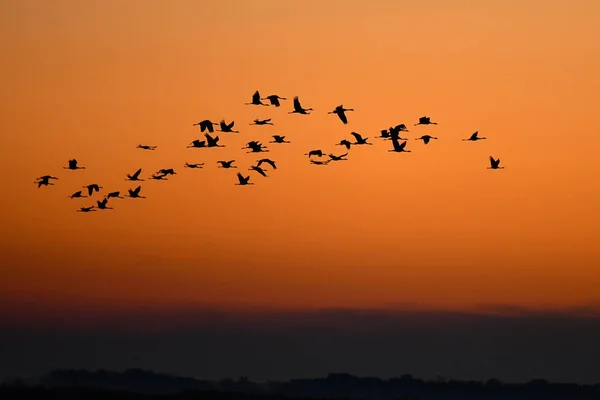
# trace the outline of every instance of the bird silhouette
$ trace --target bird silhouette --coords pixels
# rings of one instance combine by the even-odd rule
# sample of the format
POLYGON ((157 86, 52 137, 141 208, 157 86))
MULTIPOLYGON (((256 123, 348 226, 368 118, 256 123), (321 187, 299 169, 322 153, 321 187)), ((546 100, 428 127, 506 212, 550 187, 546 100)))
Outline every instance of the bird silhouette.
POLYGON ((273 169, 277 169, 277 167, 274 161, 268 158, 264 158, 257 161, 257 166, 259 167, 264 163, 269 164, 273 169))
POLYGON ((156 180, 168 180, 166 176, 166 175, 153 174, 149 179, 156 180))
POLYGON ((495 160, 492 156, 489 157, 490 163, 490 167, 487 168, 490 169, 504 169, 504 167, 500 167, 499 164, 500 164, 500 160, 499 158, 495 160))
POLYGON ((46 186, 53 185, 55 184, 50 182, 51 179, 56 180, 58 180, 58 178, 53 176, 47 175, 46 175, 36 179, 34 183, 38 185, 38 189, 39 188, 42 186, 46 186))
POLYGON ((127 179, 125 180, 132 181, 142 181, 144 180, 139 178, 141 177, 139 177, 142 171, 142 168, 139 168, 133 175, 127 174, 127 179))
POLYGON ((394 129, 400 132, 409 132, 405 124, 399 124, 394 127, 394 129))
POLYGON ((249 170, 253 170, 257 172, 264 177, 268 177, 264 169, 257 165, 254 165, 250 167, 249 170))
POLYGON ((247 105, 257 105, 268 106, 268 104, 265 104, 261 102, 261 97, 259 92, 260 91, 256 90, 252 97, 252 101, 249 103, 244 103, 247 105))
POLYGON ((315 150, 312 150, 307 153, 303 154, 306 155, 310 158, 312 156, 323 157, 324 155, 324 153, 319 149, 315 150))
POLYGON ((89 185, 83 186, 83 188, 87 188, 89 197, 90 196, 92 196, 93 192, 99 192, 100 189, 104 187, 97 185, 99 184, 91 184, 89 185))
POLYGON ((134 189, 128 189, 128 197, 133 198, 145 198, 145 196, 140 196, 141 186, 138 186, 134 189))
POLYGON ((198 126, 200 127, 200 131, 203 132, 208 131, 209 133, 213 133, 214 131, 213 125, 216 126, 220 125, 209 120, 204 120, 197 123, 193 124, 193 126, 198 126))
POLYGON ((331 160, 331 159, 320 161, 312 159, 310 159, 310 161, 312 164, 319 165, 327 165, 331 160))
POLYGON ((270 95, 265 98, 261 98, 261 100, 269 100, 270 104, 276 107, 279 107, 280 105, 279 99, 280 100, 287 100, 287 98, 281 97, 277 95, 270 95))
POLYGON ((79 212, 91 212, 96 211, 95 207, 93 206, 89 206, 91 207, 82 207, 79 209, 75 211, 79 212))
POLYGON ((437 122, 431 122, 430 117, 424 116, 419 118, 419 122, 416 124, 414 124, 415 126, 420 125, 428 125, 432 124, 433 125, 437 125, 437 122))
POLYGON ((258 119, 254 119, 253 123, 249 125, 275 125, 270 121, 273 119, 269 118, 268 119, 264 119, 262 120, 258 119))
POLYGON ((78 161, 75 159, 72 159, 68 160, 68 166, 62 168, 72 170, 83 169, 87 169, 84 167, 78 166, 78 161))
POLYGON ((252 185, 254 184, 249 182, 250 178, 250 176, 245 177, 240 173, 238 171, 237 176, 239 183, 234 184, 237 185, 252 185))
POLYGON ((348 153, 344 153, 344 154, 337 156, 333 154, 329 154, 328 156, 329 156, 331 161, 341 161, 346 160, 348 159, 343 157, 345 157, 349 154, 348 153))
POLYGON ((206 132, 205 136, 207 143, 207 147, 211 148, 212 147, 225 147, 224 145, 220 145, 218 144, 219 140, 219 136, 215 136, 214 138, 207 133, 206 132))
POLYGON ((328 114, 337 114, 340 119, 343 123, 343 124, 347 124, 348 122, 347 117, 345 113, 347 111, 353 111, 355 110, 351 108, 347 109, 342 106, 344 105, 338 105, 332 112, 328 112, 328 114))
POLYGON ((484 137, 479 137, 478 135, 478 131, 475 131, 470 137, 465 139, 466 138, 461 139, 464 141, 471 141, 484 140, 488 138, 484 137))
POLYGON ((372 145, 372 143, 368 143, 367 140, 369 138, 363 138, 359 133, 355 132, 351 132, 351 136, 352 134, 355 138, 356 142, 351 144, 356 145, 372 145))
POLYGON ((235 123, 235 121, 233 121, 229 124, 226 123, 225 120, 221 120, 219 124, 220 126, 220 132, 229 133, 239 133, 239 131, 236 131, 232 129, 235 123))
POLYGON ((376 138, 389 139, 390 137, 390 132, 386 129, 384 129, 380 131, 380 136, 379 136, 376 138))
POLYGON ((251 151, 246 153, 259 152, 269 152, 269 151, 266 146, 263 145, 257 141, 252 141, 247 143, 246 147, 242 148, 243 149, 250 149, 251 151))
POLYGON ((161 169, 155 174, 168 175, 173 175, 177 174, 172 167, 168 169, 161 169))
POLYGON ((197 164, 188 163, 186 162, 184 166, 186 168, 203 168, 204 164, 205 163, 195 163, 197 164))
POLYGON ((108 198, 105 198, 101 201, 97 201, 97 208, 100 209, 104 210, 105 209, 112 209, 112 207, 107 207, 108 198))
POLYGON ((403 140, 408 140, 407 138, 403 138, 399 135, 402 131, 402 130, 398 128, 398 126, 394 127, 390 127, 389 130, 390 139, 403 140))
POLYGON ((298 96, 295 96, 293 100, 294 107, 294 111, 288 112, 288 114, 298 113, 296 114, 302 114, 306 115, 311 113, 307 112, 313 110, 312 108, 308 108, 304 109, 301 105, 300 101, 298 96))
POLYGON ((423 140, 424 144, 428 144, 429 143, 431 139, 437 140, 439 138, 429 135, 424 135, 420 137, 415 139, 416 140, 423 140))
POLYGON ((270 143, 290 143, 289 141, 285 141, 285 137, 287 136, 274 135, 272 136, 274 140, 269 142, 270 143))
POLYGON ((191 144, 186 147, 188 148, 202 148, 207 147, 206 145, 206 141, 197 139, 193 141, 192 140, 191 144))
POLYGON ((396 139, 394 138, 392 138, 393 148, 392 150, 387 150, 390 152, 411 152, 411 150, 405 150, 405 149, 407 142, 405 141, 401 143, 396 139))
POLYGON ((344 139, 335 145, 340 146, 344 146, 348 149, 350 149, 352 144, 351 142, 345 139, 344 139))
POLYGON ((122 199, 125 197, 120 196, 120 191, 109 192, 105 197, 105 199, 116 198, 122 199))
POLYGON ((237 168, 237 166, 232 166, 232 164, 236 161, 234 160, 230 160, 228 161, 218 161, 216 162, 221 165, 220 166, 219 168, 226 168, 224 169, 233 168, 237 168))
POLYGON ((142 149, 145 150, 155 150, 158 146, 145 145, 139 144, 136 148, 142 149))
POLYGON ((84 196, 82 191, 77 191, 70 196, 67 196, 72 199, 77 198, 82 198, 87 197, 89 196, 84 196))

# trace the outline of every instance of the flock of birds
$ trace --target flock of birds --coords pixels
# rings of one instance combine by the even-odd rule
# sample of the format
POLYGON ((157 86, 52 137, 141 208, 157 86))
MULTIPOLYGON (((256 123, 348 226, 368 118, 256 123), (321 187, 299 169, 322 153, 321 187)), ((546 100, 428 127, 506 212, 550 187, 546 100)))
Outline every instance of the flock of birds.
MULTIPOLYGON (((224 119, 217 123, 207 119, 192 125, 199 126, 200 132, 204 134, 204 140, 196 139, 186 147, 191 148, 203 148, 226 147, 219 143, 220 139, 215 133, 215 125, 221 133, 240 133, 233 129, 236 122, 226 123, 224 119)), ((378 138, 391 141, 392 147, 388 152, 412 152, 406 148, 408 138, 400 137, 404 133, 409 132, 405 124, 400 124, 380 131, 378 138)), ((319 149, 314 149, 306 153, 311 164, 324 166, 332 162, 347 160, 348 152, 337 155, 331 153, 327 154, 319 149)), ((113 191, 105 194, 103 200, 97 200, 95 205, 78 208, 77 212, 88 212, 111 209, 108 205, 108 201, 113 198, 124 199, 119 191, 113 191)), ((257 90, 247 105, 280 107, 280 100, 288 100, 277 95, 271 95, 263 98, 257 90), (268 100, 269 103, 262 103, 268 100)), ((278 169, 275 161, 269 158, 261 158, 247 169, 257 173, 264 177, 268 177, 265 168, 268 164, 272 170, 278 169)), ((355 141, 344 139, 335 145, 344 146, 348 151, 352 146, 367 145, 372 145, 367 138, 356 132, 350 132, 355 141)), ((72 199, 92 196, 104 188, 95 183, 83 186, 84 190, 78 190, 68 197, 72 199)), ((247 153, 262 153, 271 151, 259 141, 249 141, 243 149, 248 149, 247 153)), ((355 110, 339 105, 327 114, 336 114, 344 125, 348 124, 348 118, 346 113, 355 110)), ((166 180, 168 176, 177 174, 173 168, 158 170, 147 179, 156 180, 166 180)), ((287 114, 294 114, 309 115, 313 108, 303 108, 297 96, 293 100, 293 110, 287 114)), ((54 185, 53 180, 58 180, 56 176, 46 175, 36 179, 35 183, 38 187, 54 185)), ((238 172, 236 185, 244 186, 255 184, 250 181, 251 176, 238 172)), ((140 194, 142 186, 138 185, 135 189, 129 189, 125 197, 134 198, 146 198, 140 194)), ((87 168, 79 165, 77 159, 70 159, 64 169, 71 170, 79 170, 87 168)), ((126 175, 126 180, 136 182, 145 181, 141 177, 141 168, 134 173, 126 175)), ((235 160, 222 160, 217 162, 220 168, 229 169, 238 167, 234 165, 235 160)), ((277 144, 287 144, 292 142, 286 140, 286 136, 278 135, 272 135, 273 140, 268 143, 277 144)), ((500 159, 495 159, 490 155, 488 169, 504 169, 500 165, 500 159)), ((437 125, 437 122, 432 122, 430 117, 422 116, 415 125, 437 125)), ((249 125, 273 125, 271 118, 266 119, 256 119, 249 125)), ((426 134, 414 140, 422 140, 425 145, 439 138, 426 134)), ((465 141, 473 141, 485 140, 487 137, 480 137, 477 130, 470 137, 461 139, 465 141)), ((139 144, 136 148, 147 151, 154 151, 159 146, 139 144)), ((204 163, 185 163, 184 167, 192 169, 203 168, 204 163)))

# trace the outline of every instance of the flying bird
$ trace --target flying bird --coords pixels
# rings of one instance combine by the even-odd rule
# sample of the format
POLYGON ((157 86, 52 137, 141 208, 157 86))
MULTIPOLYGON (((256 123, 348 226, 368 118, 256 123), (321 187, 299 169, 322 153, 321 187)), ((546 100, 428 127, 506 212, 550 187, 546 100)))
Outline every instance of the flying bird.
POLYGON ((202 148, 207 147, 206 145, 206 141, 197 139, 193 141, 192 140, 191 144, 186 147, 188 148, 202 148))
POLYGON ((247 105, 257 105, 268 106, 268 104, 265 104, 261 102, 261 99, 259 91, 258 90, 253 94, 252 99, 253 100, 249 103, 244 103, 247 105))
POLYGON ((257 172, 264 177, 269 177, 266 174, 265 170, 259 166, 258 165, 254 165, 249 168, 249 170, 253 170, 257 172))
POLYGON ((245 177, 240 173, 238 171, 237 176, 239 183, 235 184, 236 185, 252 185, 254 184, 249 182, 250 178, 250 176, 245 177))
POLYGON ((252 142, 248 142, 246 147, 242 148, 243 149, 250 149, 251 151, 246 153, 257 152, 269 152, 268 148, 267 147, 256 141, 250 141, 252 142))
POLYGON ((232 164, 236 161, 234 160, 231 160, 227 161, 217 161, 218 164, 220 164, 220 168, 226 168, 224 169, 233 168, 237 168, 237 166, 232 166, 232 164))
POLYGON ((277 169, 277 167, 274 161, 268 158, 264 158, 257 161, 257 166, 259 166, 259 167, 264 163, 266 163, 270 165, 273 169, 277 169))
POLYGON ((398 126, 394 127, 390 127, 389 130, 390 139, 403 140, 408 140, 407 138, 403 138, 399 135, 402 131, 402 130, 398 128, 398 126))
POLYGON ((328 155, 331 161, 340 161, 347 160, 347 158, 344 158, 349 154, 347 153, 337 156, 333 154, 330 154, 328 155))
POLYGON ((355 110, 351 108, 347 109, 342 106, 344 105, 338 105, 333 111, 328 113, 329 114, 337 114, 340 119, 343 123, 343 124, 347 124, 348 122, 347 117, 345 113, 347 111, 353 111, 355 110))
POLYGON ((269 142, 270 143, 290 143, 289 141, 285 141, 285 137, 287 136, 274 135, 272 136, 274 140, 269 142))
POLYGON ((105 198, 105 199, 116 198, 122 199, 125 197, 120 196, 120 191, 114 191, 116 192, 111 192, 106 195, 105 198))
POLYGON ((57 180, 59 178, 48 175, 46 175, 36 179, 36 180, 34 183, 38 185, 38 189, 39 188, 42 186, 54 185, 54 183, 52 183, 51 184, 50 179, 57 180))
POLYGON ((388 150, 388 152, 411 152, 411 150, 405 150, 405 149, 407 142, 405 141, 401 143, 396 139, 392 139, 393 147, 393 149, 392 150, 388 150))
POLYGON ((311 111, 313 110, 312 108, 308 108, 304 109, 301 105, 298 96, 295 96, 293 102, 294 106, 294 110, 287 113, 290 114, 295 113, 300 114, 305 114, 303 115, 311 114, 307 111, 311 111))
POLYGON ((500 160, 499 158, 495 160, 492 156, 489 157, 490 163, 490 167, 487 168, 490 169, 504 169, 504 167, 500 167, 499 164, 500 164, 500 160))
POLYGON ((415 139, 416 140, 423 140, 424 144, 428 144, 429 143, 431 139, 437 140, 439 138, 429 135, 424 135, 420 137, 415 139))
POLYGON ((78 166, 78 161, 75 159, 72 159, 68 160, 68 166, 62 168, 72 170, 83 169, 87 169, 84 167, 78 166))
POLYGON ((96 184, 91 184, 89 185, 83 186, 83 188, 87 188, 89 197, 90 196, 92 196, 93 192, 99 192, 99 190, 103 187, 96 184))
POLYGON ((82 207, 79 209, 75 211, 79 212, 90 212, 97 211, 94 208, 94 206, 89 206, 91 207, 82 207))
POLYGON ((230 124, 228 124, 224 121, 226 120, 221 120, 219 124, 220 126, 220 132, 229 133, 239 133, 239 131, 236 131, 232 130, 233 127, 235 123, 233 120, 230 124))
POLYGON ((136 187, 138 188, 128 190, 128 197, 135 198, 145 198, 145 196, 140 196, 139 194, 141 190, 141 186, 136 187))
POLYGON ((145 150, 155 150, 158 146, 145 145, 139 144, 136 148, 142 149, 145 150))
POLYGON ((419 118, 419 122, 417 124, 413 124, 416 126, 417 125, 431 125, 429 124, 437 125, 437 122, 431 122, 430 117, 424 116, 419 118))
POLYGON ((249 125, 275 125, 271 122, 271 118, 267 118, 269 119, 264 119, 262 120, 258 119, 254 119, 253 123, 249 125))
POLYGON ((277 95, 270 95, 265 98, 261 98, 261 100, 269 100, 269 101, 273 106, 278 107, 280 106, 280 104, 279 100, 287 100, 287 98, 284 98, 277 95))
POLYGON ((351 144, 358 145, 372 145, 372 143, 367 143, 367 139, 369 138, 363 138, 359 133, 355 132, 351 132, 351 135, 355 136, 356 142, 351 144))
POLYGON ((108 198, 105 198, 101 201, 97 201, 97 208, 100 209, 112 209, 112 207, 107 207, 108 198))
POLYGON ((348 149, 350 149, 352 144, 351 142, 345 139, 344 139, 335 145, 341 146, 345 146, 348 149))
POLYGON ((327 165, 331 160, 332 159, 321 161, 319 161, 311 159, 310 161, 312 164, 319 165, 327 165))
POLYGON ((184 166, 186 168, 203 168, 204 163, 198 163, 194 164, 188 163, 186 162, 184 166))
POLYGON ((470 137, 465 139, 466 138, 461 139, 464 141, 471 141, 484 140, 487 138, 485 137, 478 137, 478 131, 475 131, 470 137))
POLYGON ((82 198, 87 197, 89 196, 84 196, 82 191, 77 191, 70 196, 67 196, 72 199, 77 198, 82 198))
POLYGON ((172 167, 168 169, 161 169, 155 174, 161 174, 166 176, 167 175, 172 175, 177 174, 172 167))
POLYGON ((139 168, 133 175, 127 174, 127 179, 125 180, 132 181, 142 181, 144 180, 139 178, 139 177, 142 171, 142 168, 139 168))
POLYGON ((324 156, 324 152, 323 154, 322 150, 318 149, 319 150, 312 150, 305 154, 303 155, 307 155, 309 158, 314 155, 315 156, 320 157, 324 156))
POLYGON ((162 175, 154 174, 148 179, 157 180, 169 180, 166 177, 166 175, 162 175))
POLYGON ((390 137, 390 132, 386 129, 384 129, 380 131, 380 136, 379 136, 376 138, 389 139, 390 137))
POLYGON ((220 145, 218 144, 219 140, 219 136, 215 136, 214 138, 207 133, 206 132, 205 136, 207 143, 207 147, 225 147, 224 145, 220 145))
POLYGON ((209 120, 204 120, 197 123, 193 124, 193 126, 199 126, 201 132, 205 132, 206 130, 210 133, 213 133, 214 131, 213 125, 217 126, 220 125, 209 120))
POLYGON ((395 130, 402 132, 409 132, 405 124, 399 124, 394 127, 395 130))

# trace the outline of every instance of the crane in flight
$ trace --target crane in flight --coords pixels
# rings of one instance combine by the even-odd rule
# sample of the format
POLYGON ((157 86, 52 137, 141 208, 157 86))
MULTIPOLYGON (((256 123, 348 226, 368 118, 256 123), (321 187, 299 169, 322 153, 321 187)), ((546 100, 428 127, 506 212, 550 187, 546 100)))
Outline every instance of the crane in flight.
POLYGON ((261 100, 269 100, 270 104, 276 107, 279 107, 280 105, 279 99, 280 100, 287 100, 287 98, 281 97, 277 95, 270 95, 265 98, 261 98, 261 100))
POLYGON ((72 159, 68 160, 68 166, 62 168, 72 170, 82 169, 86 169, 86 167, 78 166, 78 161, 75 159, 72 159))
POLYGON ((198 163, 192 164, 194 163, 188 163, 186 162, 184 166, 186 168, 203 168, 204 164, 205 163, 198 163))
POLYGON ((415 139, 416 140, 423 140, 424 144, 428 144, 429 143, 431 139, 437 140, 439 138, 429 135, 424 135, 420 137, 415 139))
POLYGON ((77 191, 70 196, 67 196, 72 199, 77 198, 84 198, 89 196, 84 196, 82 191, 80 190, 81 191, 77 191))
POLYGON ((138 144, 136 148, 142 149, 145 150, 155 150, 158 146, 145 145, 139 144, 138 144))
POLYGON ((229 169, 230 168, 237 168, 237 166, 233 166, 232 164, 236 161, 234 160, 231 160, 227 161, 217 161, 218 164, 220 164, 220 166, 219 168, 229 169))
POLYGON ((255 171, 264 177, 268 177, 264 169, 257 165, 253 165, 247 170, 253 170, 255 171))
POLYGON ((490 163, 490 167, 487 168, 490 169, 504 169, 504 167, 500 167, 499 165, 500 163, 500 159, 495 159, 491 156, 489 157, 490 163))
POLYGON ((95 207, 93 206, 89 206, 91 207, 82 207, 79 209, 75 211, 79 212, 91 212, 96 211, 95 207))
POLYGON ((252 97, 252 101, 249 103, 245 103, 245 105, 258 105, 267 106, 269 105, 261 102, 261 97, 259 92, 260 91, 256 90, 252 97))
POLYGON ((238 171, 237 176, 239 183, 234 184, 237 185, 241 185, 239 186, 246 185, 252 185, 255 183, 250 183, 249 180, 250 180, 250 176, 245 177, 240 173, 238 171))
POLYGON ((478 135, 478 131, 476 131, 468 138, 463 138, 462 141, 471 141, 484 140, 488 138, 484 137, 479 137, 478 135))
POLYGON ((140 175, 142 171, 142 168, 139 168, 133 175, 127 174, 127 178, 126 181, 143 181, 143 179, 140 179, 140 175))
POLYGON ((290 141, 285 141, 285 137, 287 136, 276 135, 274 135, 272 136, 274 140, 269 142, 270 143, 290 143, 290 141))
POLYGON ((87 188, 89 197, 90 196, 92 196, 94 192, 99 192, 100 189, 104 187, 97 185, 99 184, 91 184, 89 185, 83 186, 83 188, 87 188))
POLYGON ((233 121, 229 124, 226 123, 225 120, 221 120, 219 124, 220 126, 220 132, 229 133, 239 133, 239 131, 236 131, 232 129, 235 123, 235 121, 233 121))
POLYGON ((411 152, 411 150, 405 150, 405 148, 407 143, 408 142, 404 141, 401 143, 396 139, 392 139, 393 147, 393 149, 387 151, 390 152, 411 152))
POLYGON ((354 111, 354 109, 350 108, 347 109, 342 106, 344 105, 339 105, 332 111, 327 113, 330 114, 337 114, 340 119, 343 123, 343 124, 347 124, 348 122, 345 112, 350 111, 354 111))
POLYGON ((356 145, 372 145, 372 143, 368 143, 367 140, 369 138, 363 138, 359 133, 355 132, 351 132, 351 135, 353 135, 356 141, 356 142, 351 144, 356 145))
POLYGON ((273 169, 277 169, 277 167, 274 161, 268 158, 264 158, 257 161, 257 166, 259 167, 264 163, 269 164, 273 169))
POLYGON ((302 107, 298 96, 295 96, 293 100, 294 108, 295 109, 287 114, 292 114, 294 113, 306 115, 311 114, 307 111, 311 111, 314 109, 310 108, 306 108, 306 109, 302 107))
POLYGON ((264 120, 258 119, 254 119, 253 123, 249 124, 252 125, 275 125, 270 121, 273 119, 269 118, 267 119, 262 119, 264 120))
POLYGON ((97 208, 100 209, 104 210, 107 209, 112 209, 114 208, 110 207, 107 206, 108 198, 105 198, 101 201, 97 201, 97 208))
POLYGON ((312 150, 307 153, 303 154, 306 155, 310 158, 312 156, 323 157, 324 155, 323 151, 319 149, 315 150, 312 150))
POLYGON ((343 161, 348 159, 346 158, 345 158, 348 154, 349 153, 344 153, 344 154, 337 156, 333 154, 330 154, 328 155, 331 161, 343 161))
POLYGON ((58 180, 58 178, 53 176, 47 175, 46 175, 36 179, 34 183, 38 185, 38 188, 42 187, 40 186, 45 186, 54 185, 54 183, 51 183, 50 180, 58 180))
POLYGON ((430 117, 424 116, 419 118, 419 122, 413 125, 416 125, 414 126, 421 125, 437 125, 437 122, 431 122, 431 121, 430 117))
POLYGON ((134 189, 128 189, 128 197, 133 198, 145 198, 145 196, 140 196, 141 186, 138 186, 134 189))
POLYGON ((203 132, 208 131, 209 133, 213 133, 214 131, 214 127, 212 126, 217 126, 220 124, 211 121, 207 119, 194 124, 192 125, 194 126, 198 126, 200 127, 200 131, 203 132))
POLYGON ((207 147, 225 147, 224 145, 220 145, 218 144, 219 140, 219 136, 215 136, 214 138, 207 133, 206 132, 205 136, 207 144, 207 147))

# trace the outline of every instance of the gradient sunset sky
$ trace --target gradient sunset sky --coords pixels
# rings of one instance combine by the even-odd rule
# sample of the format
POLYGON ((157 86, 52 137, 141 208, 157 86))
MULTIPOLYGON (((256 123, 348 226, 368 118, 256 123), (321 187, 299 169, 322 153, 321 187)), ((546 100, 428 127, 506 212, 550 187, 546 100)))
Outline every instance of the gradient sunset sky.
POLYGON ((308 308, 422 308, 444 310, 470 310, 491 305, 559 309, 592 305, 600 302, 600 224, 598 95, 600 88, 599 2, 474 0, 384 1, 226 1, 13 1, 0 4, 2 63, 0 166, 3 172, 0 218, 1 301, 4 306, 28 303, 38 312, 19 310, 19 320, 35 323, 40 315, 77 306, 98 310, 148 308, 231 307, 308 308), (97 183, 109 191, 136 187, 124 177, 141 167, 145 177, 161 168, 174 168, 179 174, 165 182, 143 182, 144 200, 110 200, 115 210, 85 214, 74 211, 101 198, 71 200, 66 197, 86 184, 97 183), (266 180, 252 172, 253 187, 234 186, 236 170, 217 169, 216 160, 235 159, 243 173, 258 158, 239 149, 249 140, 269 141, 272 134, 283 134, 292 144, 271 146, 270 156, 280 167, 266 180), (219 134, 226 149, 185 149, 192 140, 201 137, 195 121, 233 119, 241 134, 219 134), (376 145, 351 148, 348 161, 323 167, 310 165, 304 153, 317 148, 338 154, 344 149, 334 144, 357 130, 376 145), (388 153, 391 144, 375 138, 380 130, 403 122, 410 128, 407 154, 388 153), (287 97, 280 108, 246 106, 255 90, 287 97), (339 104, 353 108, 347 127, 327 112, 339 104), (32 180, 47 173, 60 177, 55 186, 38 189, 32 180), (287 115, 296 94, 312 115, 287 115), (505 170, 488 171, 488 156, 500 157, 505 170), (88 169, 73 172, 62 169, 72 157, 88 169), (474 143, 460 141, 477 130, 489 140, 474 143), (273 118, 274 126, 250 127, 253 118, 273 118), (438 126, 412 126, 422 115, 429 115, 438 126), (424 133, 440 138, 426 146, 415 138, 424 133), (206 162, 203 170, 183 169, 184 162, 206 162), (138 143, 159 145, 155 153, 135 149, 138 143))

